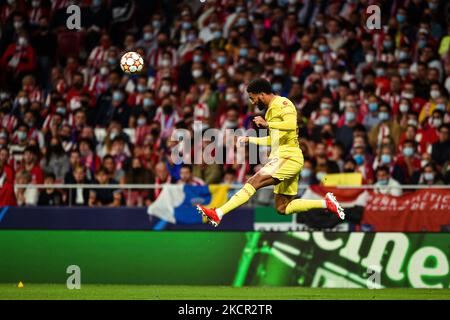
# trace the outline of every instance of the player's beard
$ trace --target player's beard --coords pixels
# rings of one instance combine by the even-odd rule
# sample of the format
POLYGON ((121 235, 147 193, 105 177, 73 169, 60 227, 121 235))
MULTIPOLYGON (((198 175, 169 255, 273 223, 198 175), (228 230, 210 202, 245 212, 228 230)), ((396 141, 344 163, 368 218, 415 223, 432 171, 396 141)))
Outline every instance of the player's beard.
POLYGON ((263 103, 259 98, 256 104, 256 108, 260 111, 263 111, 265 108, 266 107, 264 103, 263 103))

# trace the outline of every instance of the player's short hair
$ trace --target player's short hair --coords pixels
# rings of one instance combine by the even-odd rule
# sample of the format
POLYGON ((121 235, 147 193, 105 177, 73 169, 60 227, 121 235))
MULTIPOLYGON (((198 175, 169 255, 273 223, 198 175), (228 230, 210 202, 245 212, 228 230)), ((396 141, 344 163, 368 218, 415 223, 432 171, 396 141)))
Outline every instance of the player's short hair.
POLYGON ((256 94, 263 93, 269 94, 272 93, 272 88, 271 83, 267 80, 262 78, 259 78, 252 80, 247 87, 247 92, 256 94))

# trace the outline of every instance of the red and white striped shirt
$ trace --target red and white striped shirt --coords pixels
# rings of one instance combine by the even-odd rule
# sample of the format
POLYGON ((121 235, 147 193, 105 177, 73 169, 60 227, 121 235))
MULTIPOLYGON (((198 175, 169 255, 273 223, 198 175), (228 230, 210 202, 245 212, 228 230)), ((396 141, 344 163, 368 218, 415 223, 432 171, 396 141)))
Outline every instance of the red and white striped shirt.
POLYGON ((12 133, 18 122, 17 118, 14 116, 10 114, 6 114, 0 119, 0 123, 3 129, 4 128, 8 133, 12 133))
POLYGON ((176 50, 172 48, 163 49, 159 48, 155 48, 151 50, 150 51, 147 60, 150 66, 154 68, 157 68, 162 67, 162 59, 164 54, 169 54, 170 56, 171 63, 171 67, 175 67, 178 66, 178 55, 176 50))
POLYGON ((52 10, 53 12, 58 10, 61 9, 66 8, 71 5, 72 0, 53 0, 52 3, 52 10))
POLYGON ((105 92, 108 88, 108 79, 99 75, 94 75, 91 79, 88 89, 90 92, 96 96, 98 96, 105 92))
POLYGON ((108 52, 108 48, 105 49, 105 48, 101 46, 96 46, 91 52, 88 59, 88 64, 89 66, 94 68, 99 69, 103 62, 106 61, 108 52))
POLYGON ((30 25, 38 25, 39 21, 42 17, 49 17, 49 13, 47 9, 39 7, 37 8, 32 8, 28 13, 30 25))

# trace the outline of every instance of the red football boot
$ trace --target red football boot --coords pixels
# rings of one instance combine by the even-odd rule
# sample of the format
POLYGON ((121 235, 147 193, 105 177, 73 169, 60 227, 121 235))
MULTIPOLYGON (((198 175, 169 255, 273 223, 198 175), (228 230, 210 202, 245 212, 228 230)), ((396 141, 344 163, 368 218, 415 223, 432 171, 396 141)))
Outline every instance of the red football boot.
POLYGON ((343 220, 345 219, 345 215, 344 210, 338 202, 333 194, 334 193, 328 192, 325 197, 325 199, 327 207, 328 210, 336 214, 339 218, 343 220))
POLYGON ((209 223, 215 227, 217 227, 219 224, 221 220, 217 214, 216 211, 216 209, 213 209, 207 208, 201 205, 197 205, 196 207, 197 211, 205 217, 209 223))

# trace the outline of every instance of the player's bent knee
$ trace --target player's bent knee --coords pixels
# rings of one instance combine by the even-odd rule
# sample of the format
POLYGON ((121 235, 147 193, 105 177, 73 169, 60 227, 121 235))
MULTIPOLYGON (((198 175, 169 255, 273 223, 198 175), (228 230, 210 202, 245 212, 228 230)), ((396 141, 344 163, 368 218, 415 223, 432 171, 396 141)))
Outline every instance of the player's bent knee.
POLYGON ((247 180, 247 183, 251 184, 256 190, 260 188, 262 184, 263 180, 261 176, 257 174, 251 177, 247 180))
POLYGON ((276 206, 276 210, 279 215, 286 215, 286 206, 284 205, 278 205, 280 206, 276 206))

